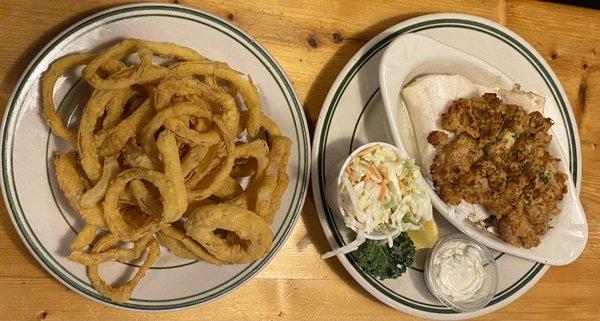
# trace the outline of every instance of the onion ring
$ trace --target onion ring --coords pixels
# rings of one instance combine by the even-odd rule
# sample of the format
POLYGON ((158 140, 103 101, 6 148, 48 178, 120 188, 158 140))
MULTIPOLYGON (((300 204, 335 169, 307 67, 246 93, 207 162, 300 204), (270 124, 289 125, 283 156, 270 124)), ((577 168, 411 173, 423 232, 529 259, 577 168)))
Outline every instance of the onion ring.
POLYGON ((217 265, 221 265, 225 263, 218 259, 208 252, 204 247, 194 240, 186 235, 184 232, 170 225, 167 225, 160 230, 161 234, 168 237, 177 242, 179 247, 188 251, 193 254, 195 259, 199 259, 217 265))
MULTIPOLYGON (((162 81, 156 88, 154 98, 156 110, 161 110, 170 105, 174 95, 191 95, 199 97, 203 101, 214 104, 219 106, 221 110, 221 118, 229 130, 231 135, 237 134, 239 119, 240 121, 240 112, 238 109, 234 98, 227 94, 213 89, 207 85, 191 77, 185 78, 172 78, 162 81)), ((194 102, 199 103, 197 98, 194 102)))
POLYGON ((135 140, 130 140, 124 147, 122 150, 123 160, 124 164, 130 167, 138 168, 151 169, 157 169, 160 167, 154 159, 144 152, 144 150, 135 143, 135 140))
POLYGON ((109 48, 92 60, 88 64, 83 71, 83 77, 90 85, 97 89, 124 89, 136 84, 150 82, 165 77, 169 72, 166 68, 158 66, 152 65, 152 58, 153 52, 140 41, 136 39, 127 39, 109 48), (98 74, 98 70, 109 61, 114 60, 118 60, 137 51, 141 62, 139 66, 132 69, 126 69, 114 75, 109 79, 102 79, 98 74))
POLYGON ((99 229, 98 227, 90 224, 86 224, 82 230, 78 233, 76 238, 70 246, 71 251, 81 251, 93 242, 99 229))
POLYGON ((145 151, 150 155, 156 155, 158 152, 156 147, 155 136, 156 132, 164 125, 165 121, 171 118, 175 118, 186 115, 192 115, 198 117, 213 119, 212 113, 205 108, 205 106, 199 104, 187 102, 182 102, 161 110, 142 128, 141 133, 140 142, 145 151))
POLYGON ((131 191, 136 203, 139 207, 141 211, 153 217, 159 217, 161 214, 161 204, 159 200, 155 198, 146 184, 140 179, 134 179, 128 185, 131 191))
POLYGON ((263 113, 261 113, 261 123, 260 127, 265 129, 269 136, 282 136, 281 131, 277 124, 266 115, 263 113))
POLYGON ((217 258, 229 263, 238 264, 252 262, 266 254, 270 249, 272 242, 273 235, 267 224, 258 216, 250 211, 226 204, 211 205, 198 208, 189 214, 188 220, 184 223, 187 235, 195 240, 202 245, 213 255, 217 258), (231 244, 213 233, 218 229, 235 232, 241 241, 241 243, 231 244), (252 228, 243 228, 247 226, 252 228))
POLYGON ((200 145, 192 147, 186 155, 181 162, 182 172, 183 176, 186 177, 195 169, 198 167, 200 160, 204 159, 208 152, 209 148, 200 145))
POLYGON ((210 131, 206 133, 201 133, 194 129, 189 128, 187 124, 183 121, 177 118, 170 118, 165 121, 164 126, 171 131, 177 136, 178 140, 188 145, 193 146, 203 146, 212 145, 220 142, 220 137, 217 131, 210 131))
POLYGON ((108 229, 122 240, 127 241, 137 240, 149 231, 157 231, 159 223, 168 223, 177 220, 180 216, 176 202, 175 192, 168 180, 162 173, 151 170, 141 169, 130 169, 122 172, 116 177, 106 191, 105 198, 103 205, 104 211, 104 215, 108 229), (155 217, 147 224, 138 229, 132 228, 124 219, 120 212, 118 201, 119 196, 127 184, 134 179, 141 179, 150 182, 159 189, 163 204, 163 210, 159 221, 155 217))
POLYGON ((89 63, 97 55, 93 54, 75 54, 63 57, 53 62, 44 74, 42 78, 42 92, 43 114, 47 122, 56 135, 68 141, 73 147, 77 147, 77 134, 68 129, 60 117, 55 107, 54 100, 54 88, 57 81, 60 76, 77 66, 89 63))
POLYGON ((89 224, 100 227, 105 227, 106 224, 103 213, 103 208, 97 205, 87 208, 82 207, 79 202, 82 194, 87 190, 87 185, 89 185, 85 178, 80 175, 77 169, 77 162, 75 152, 71 152, 64 154, 55 154, 53 158, 53 164, 55 169, 57 181, 67 200, 72 207, 77 210, 77 211, 87 224, 89 224))
POLYGON ((150 99, 146 99, 143 104, 128 117, 120 122, 120 123, 108 131, 102 145, 99 149, 99 155, 104 156, 116 153, 118 151, 123 148, 129 139, 135 135, 154 115, 154 110, 150 99))
POLYGON ((280 205, 281 199, 289 182, 289 177, 287 173, 287 164, 291 151, 292 142, 289 138, 282 136, 274 136, 273 143, 269 157, 269 164, 265 172, 262 184, 258 188, 256 199, 256 213, 264 219, 267 223, 271 224, 280 205))
POLYGON ((156 237, 160 244, 169 250, 170 252, 179 257, 194 260, 199 260, 198 256, 197 256, 180 243, 178 240, 166 234, 163 230, 171 225, 167 225, 161 230, 156 233, 156 237))
POLYGON ((264 174, 269 162, 268 157, 269 149, 265 141, 261 140, 256 140, 236 147, 236 158, 255 158, 257 165, 252 181, 246 190, 235 198, 227 201, 226 203, 255 211, 257 211, 257 201, 256 197, 258 188, 262 182, 264 174))
POLYGON ((116 155, 113 155, 106 158, 104 162, 102 175, 95 185, 84 193, 81 198, 80 203, 81 207, 87 208, 91 207, 95 205, 103 198, 109 183, 116 176, 120 170, 120 165, 117 160, 116 155))
POLYGON ((215 118, 213 121, 221 132, 222 137, 226 154, 221 164, 221 166, 207 186, 202 188, 196 189, 196 186, 192 185, 188 189, 188 199, 194 200, 198 201, 207 198, 219 189, 224 182, 225 178, 229 177, 229 174, 234 164, 235 159, 233 138, 229 136, 223 123, 219 120, 215 118))
POLYGON ((181 166, 177 144, 172 132, 167 130, 160 133, 157 142, 157 147, 162 157, 164 172, 169 182, 173 187, 177 201, 177 214, 180 218, 187 209, 188 204, 186 187, 181 166))
POLYGON ((260 100, 258 92, 256 88, 253 84, 251 78, 246 78, 240 73, 230 68, 223 63, 208 61, 191 61, 176 64, 170 69, 174 72, 183 77, 196 75, 207 76, 211 76, 218 79, 223 79, 233 86, 234 89, 240 93, 243 98, 245 105, 248 110, 248 116, 246 126, 249 135, 252 137, 256 136, 260 125, 260 100))
POLYGON ((107 78, 124 70, 129 68, 129 67, 119 60, 115 59, 108 60, 105 64, 101 66, 101 70, 105 72, 104 78, 107 78))
POLYGON ((137 202, 129 186, 127 186, 123 192, 119 195, 119 199, 118 201, 120 205, 133 205, 137 204, 137 202))
MULTIPOLYGON (((116 289, 102 280, 99 274, 99 264, 94 264, 88 265, 88 276, 92 283, 95 289, 103 295, 118 303, 123 303, 128 300, 137 284, 158 258, 160 254, 160 248, 156 239, 152 238, 147 244, 148 254, 144 263, 140 267, 132 279, 131 279, 116 289)), ((91 252, 94 253, 100 253, 105 251, 112 246, 116 245, 118 239, 113 243, 106 242, 104 243, 95 245, 91 252)))
POLYGON ((94 92, 92 96, 86 105, 80 121, 80 125, 77 138, 77 144, 81 161, 81 165, 89 179, 95 182, 100 178, 102 171, 102 165, 100 161, 93 134, 98 120, 101 117, 110 101, 114 99, 118 92, 112 91, 99 90, 94 92))
POLYGON ((235 179, 231 177, 227 177, 222 185, 213 195, 219 198, 220 200, 225 201, 235 198, 243 192, 243 190, 241 186, 235 179))
MULTIPOLYGON (((148 233, 134 243, 133 248, 120 248, 116 247, 102 252, 97 252, 91 251, 91 253, 86 253, 82 251, 73 251, 68 258, 72 261, 86 265, 99 264, 104 262, 120 260, 121 261, 130 261, 139 257, 146 246, 153 238, 152 234, 148 233)), ((104 247, 104 244, 115 244, 120 241, 119 237, 113 234, 107 234, 99 240, 95 247, 104 247)))

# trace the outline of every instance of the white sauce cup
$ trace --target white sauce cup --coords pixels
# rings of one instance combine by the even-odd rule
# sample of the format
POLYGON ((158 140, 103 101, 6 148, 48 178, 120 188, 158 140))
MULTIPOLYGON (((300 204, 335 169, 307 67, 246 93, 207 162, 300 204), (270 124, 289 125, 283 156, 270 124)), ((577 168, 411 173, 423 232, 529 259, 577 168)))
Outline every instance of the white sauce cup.
POLYGON ((466 312, 478 310, 488 305, 496 294, 499 281, 499 275, 495 259, 490 251, 483 245, 475 241, 462 233, 456 233, 444 237, 438 240, 432 249, 429 251, 425 265, 424 273, 423 273, 426 285, 430 292, 444 304, 450 308, 458 312, 466 312), (439 282, 436 278, 435 264, 434 260, 438 251, 444 251, 445 245, 456 242, 471 246, 479 256, 483 265, 483 269, 485 276, 482 285, 474 294, 473 298, 464 300, 454 298, 450 295, 444 293, 439 282))

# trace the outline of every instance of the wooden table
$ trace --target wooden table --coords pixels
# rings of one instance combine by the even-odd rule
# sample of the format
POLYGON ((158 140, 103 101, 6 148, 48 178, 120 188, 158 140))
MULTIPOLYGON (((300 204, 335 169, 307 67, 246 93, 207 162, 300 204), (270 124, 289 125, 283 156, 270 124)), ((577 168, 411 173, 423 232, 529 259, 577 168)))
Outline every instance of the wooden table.
MULTIPOLYGON (((533 289, 511 305, 485 318, 494 319, 596 319, 600 317, 600 33, 600 11, 542 2, 518 1, 457 1, 453 0, 373 1, 316 0, 310 1, 176 1, 220 16, 245 30, 265 46, 279 62, 290 77, 302 101, 310 124, 314 126, 324 99, 334 79, 351 56, 370 39, 383 30, 405 19, 432 12, 460 12, 478 15, 498 22, 512 29, 532 44, 550 64, 560 79, 572 104, 579 128, 583 155, 583 179, 581 198, 588 216, 589 242, 582 256, 569 266, 552 268, 533 289)), ((230 320, 263 319, 282 320, 315 319, 371 320, 414 319, 409 315, 393 310, 372 297, 355 282, 337 260, 321 261, 318 255, 330 249, 318 221, 313 199, 309 196, 300 219, 292 235, 276 258, 255 278, 233 293, 213 303, 179 312, 152 314, 133 313, 106 307, 85 299, 69 290, 54 279, 33 259, 19 238, 3 205, 0 214, 0 319, 5 320, 155 320, 200 320, 209 319, 230 320)), ((0 106, 5 106, 20 75, 34 55, 55 35, 78 20, 97 11, 116 5, 122 1, 70 1, 0 0, 0 106)))

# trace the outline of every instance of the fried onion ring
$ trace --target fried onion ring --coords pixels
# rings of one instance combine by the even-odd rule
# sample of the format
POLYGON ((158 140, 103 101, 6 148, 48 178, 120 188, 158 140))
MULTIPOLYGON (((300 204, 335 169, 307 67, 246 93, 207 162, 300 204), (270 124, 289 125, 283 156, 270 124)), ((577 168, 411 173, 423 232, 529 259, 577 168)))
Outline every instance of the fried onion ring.
MULTIPOLYGON (((151 233, 148 233, 134 243, 133 248, 120 248, 116 247, 105 251, 96 253, 92 249, 91 253, 86 253, 82 251, 73 251, 68 258, 72 261, 87 265, 97 264, 110 261, 130 261, 139 257, 146 246, 153 238, 151 233)), ((115 244, 120 241, 119 237, 113 234, 108 234, 99 240, 96 246, 100 247, 104 247, 104 244, 115 244)))
MULTIPOLYGON (((153 238, 147 243, 148 253, 146 259, 134 276, 134 277, 119 287, 115 288, 103 281, 99 274, 99 264, 94 264, 88 265, 88 276, 95 289, 103 295, 118 303, 124 303, 129 299, 135 287, 158 258, 160 254, 160 250, 159 243, 153 238)), ((98 242, 91 251, 94 254, 103 252, 116 245, 119 240, 118 239, 110 240, 113 242, 98 242)))
MULTIPOLYGON (((221 265, 225 263, 218 259, 211 254, 207 252, 205 248, 197 242, 188 236, 182 231, 170 225, 167 225, 161 229, 160 234, 169 238, 178 244, 174 247, 179 249, 174 251, 182 250, 189 251, 194 257, 194 259, 200 259, 205 261, 217 265, 221 265)), ((171 250, 173 248, 168 248, 171 250)))
POLYGON ((42 92, 43 114, 49 125, 56 135, 68 141, 73 147, 77 147, 77 134, 68 129, 60 117, 55 107, 54 100, 54 87, 59 77, 75 67, 89 63, 97 55, 93 54, 75 54, 63 57, 53 62, 44 74, 42 78, 42 92))
MULTIPOLYGON (((156 147, 155 136, 156 132, 161 128, 168 119, 188 115, 199 117, 212 119, 213 117, 211 112, 202 105, 188 102, 182 102, 161 110, 142 128, 141 133, 140 142, 145 151, 150 155, 156 155, 158 151, 156 147)), ((207 142, 206 145, 212 145, 207 142)))
POLYGON ((126 39, 97 54, 80 54, 64 57, 51 64, 42 79, 43 114, 52 131, 72 144, 72 152, 54 155, 52 160, 58 184, 72 208, 78 212, 85 224, 71 245, 70 259, 85 265, 93 287, 108 299, 121 303, 127 301, 140 280, 157 260, 162 244, 173 255, 217 265, 247 263, 265 257, 271 248, 273 236, 268 224, 273 221, 288 182, 287 164, 291 149, 291 141, 283 136, 277 124, 261 111, 260 95, 251 78, 229 67, 226 63, 210 61, 192 49, 173 44, 126 39), (83 64, 82 77, 90 87, 90 97, 84 105, 77 130, 73 131, 60 118, 54 104, 54 88, 60 76, 83 64), (132 279, 117 288, 107 283, 99 276, 99 264, 112 261, 127 262, 143 257, 147 248, 147 257, 132 279))
POLYGON ((168 227, 171 225, 165 227, 156 233, 156 237, 160 244, 169 250, 170 252, 179 257, 194 260, 199 260, 199 257, 189 250, 184 246, 176 239, 166 234, 163 230, 168 227))
POLYGON ((180 218, 187 209, 188 204, 187 199, 187 193, 179 156, 177 144, 175 138, 169 130, 161 132, 157 141, 157 147, 162 157, 164 171, 165 175, 175 191, 175 195, 177 199, 177 214, 180 218))
POLYGON ((188 177, 188 176, 193 170, 197 168, 201 160, 208 154, 209 148, 202 146, 193 146, 189 151, 183 159, 181 163, 182 169, 182 173, 184 177, 188 177))
POLYGON ((103 198, 107 188, 111 180, 119 173, 120 169, 120 165, 117 159, 115 154, 106 158, 104 163, 103 168, 102 176, 94 186, 85 192, 82 196, 80 201, 80 205, 85 208, 91 207, 95 205, 103 198))
POLYGON ((142 105, 133 112, 130 116, 123 120, 117 125, 109 130, 108 131, 102 145, 99 149, 99 155, 104 156, 116 153, 118 151, 123 148, 129 139, 139 132, 143 127, 154 115, 154 110, 150 99, 146 99, 142 105))
POLYGON ((186 234, 202 245, 213 255, 217 258, 226 262, 236 264, 249 263, 265 255, 270 249, 272 242, 273 235, 267 224, 257 215, 250 211, 226 204, 203 206, 194 210, 189 214, 188 219, 184 224, 186 230, 186 234), (239 237, 240 242, 231 244, 226 240, 218 236, 214 232, 218 229, 233 232, 239 237))
POLYGON ((222 185, 213 195, 219 198, 220 200, 225 201, 232 199, 238 196, 243 192, 243 188, 241 186, 238 181, 231 177, 227 177, 222 185))
POLYGON ((213 90, 211 87, 191 77, 181 78, 176 77, 168 79, 160 83, 156 89, 154 98, 156 110, 161 110, 171 104, 172 98, 176 95, 182 96, 189 95, 201 98, 190 101, 195 103, 206 102, 219 106, 221 118, 229 130, 231 135, 237 134, 239 119, 240 121, 240 112, 235 102, 234 98, 227 94, 222 92, 213 90))
POLYGON ((79 232, 77 236, 73 242, 70 246, 71 251, 81 251, 88 246, 93 242, 99 229, 99 227, 90 224, 86 224, 83 229, 79 232))
POLYGON ((164 77, 168 74, 168 70, 164 67, 152 65, 152 60, 153 52, 140 41, 136 39, 127 39, 109 48, 95 58, 87 64, 83 71, 83 77, 90 85, 97 89, 124 89, 136 84, 150 82, 164 77), (127 56, 137 52, 141 62, 139 66, 119 72, 109 79, 102 79, 98 73, 98 70, 109 61, 114 60, 119 60, 127 56))
POLYGON ((191 61, 189 62, 184 62, 174 65, 171 70, 181 76, 185 77, 194 75, 211 76, 215 78, 225 80, 231 84, 236 91, 240 93, 243 98, 245 105, 248 110, 248 117, 245 125, 248 131, 248 134, 252 137, 256 136, 260 125, 260 100, 258 92, 256 88, 253 84, 251 78, 246 78, 240 73, 230 68, 223 63, 208 61, 191 61))
POLYGON ((131 241, 138 239, 150 231, 157 231, 159 223, 167 223, 177 220, 181 215, 178 210, 178 206, 176 202, 175 190, 163 173, 157 171, 142 169, 130 169, 122 172, 117 176, 107 190, 103 205, 105 217, 108 229, 122 240, 131 241), (118 199, 127 184, 134 179, 140 179, 151 183, 158 188, 162 199, 163 209, 160 219, 152 218, 150 222, 137 229, 131 226, 126 222, 121 213, 118 204, 118 199))
POLYGON ((69 203, 81 216, 87 224, 89 224, 100 227, 105 227, 106 225, 103 213, 103 209, 99 205, 95 205, 88 208, 85 208, 80 205, 80 199, 90 183, 78 173, 75 151, 64 154, 55 154, 53 158, 53 163, 55 170, 58 183, 66 198, 69 203))
POLYGON ((270 153, 269 160, 269 164, 265 172, 262 184, 258 188, 256 199, 256 213, 264 219, 270 225, 273 221, 276 213, 280 205, 282 196, 289 182, 289 177, 287 173, 287 165, 291 150, 292 141, 288 138, 283 136, 274 136, 273 143, 270 153))

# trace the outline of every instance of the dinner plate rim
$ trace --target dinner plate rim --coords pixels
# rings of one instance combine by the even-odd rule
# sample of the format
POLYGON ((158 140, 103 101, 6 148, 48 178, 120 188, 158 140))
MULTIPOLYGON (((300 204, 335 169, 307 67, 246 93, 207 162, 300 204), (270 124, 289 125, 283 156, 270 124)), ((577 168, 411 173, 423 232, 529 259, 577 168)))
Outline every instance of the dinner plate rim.
MULTIPOLYGON (((131 311, 157 312, 179 310, 201 305, 218 299, 234 291, 257 275, 276 255, 288 239, 296 224, 302 210, 308 191, 311 166, 310 162, 311 158, 310 137, 306 117, 303 111, 301 102, 291 81, 281 66, 265 47, 244 31, 229 22, 214 15, 198 9, 176 4, 152 3, 137 3, 118 6, 96 12, 80 20, 66 28, 46 44, 35 56, 24 70, 15 86, 7 103, 0 128, 0 150, 3 154, 0 158, 0 166, 3 170, 0 186, 7 212, 21 240, 35 260, 53 277, 68 288, 89 300, 108 306, 131 311), (227 286, 237 275, 215 287, 225 287, 206 299, 193 299, 186 302, 167 305, 143 305, 119 304, 106 299, 101 295, 97 298, 72 285, 73 280, 66 276, 67 280, 57 274, 44 260, 33 243, 27 239, 31 237, 26 231, 21 229, 15 213, 18 211, 12 203, 12 196, 7 194, 7 185, 14 184, 16 180, 4 173, 8 162, 13 168, 11 156, 6 150, 6 139, 14 139, 14 132, 6 133, 6 128, 13 128, 19 121, 8 122, 20 114, 9 116, 20 100, 25 97, 20 88, 28 82, 34 69, 44 61, 44 56, 53 50, 60 51, 58 48, 66 36, 95 22, 105 20, 111 16, 131 12, 127 11, 163 11, 171 13, 173 18, 179 18, 189 15, 194 17, 198 23, 209 21, 219 25, 213 29, 231 32, 226 36, 242 38, 244 47, 258 58, 271 75, 281 88, 282 94, 288 102, 292 117, 289 121, 297 124, 298 150, 302 150, 298 156, 299 175, 297 185, 299 192, 292 196, 291 207, 287 215, 291 216, 287 223, 285 219, 277 232, 283 233, 278 243, 273 246, 266 257, 251 264, 239 274, 247 272, 232 284, 227 286)), ((9 192, 18 195, 15 187, 9 192)), ((125 19, 133 18, 128 15, 125 19)))
MULTIPOLYGON (((581 150, 577 124, 570 121, 575 119, 571 105, 557 76, 539 53, 524 39, 509 29, 490 20, 474 15, 451 13, 436 13, 423 15, 403 21, 381 32, 363 46, 346 64, 333 83, 322 106, 314 132, 312 147, 312 171, 311 176, 313 193, 315 200, 315 204, 321 225, 331 246, 337 248, 337 243, 327 220, 325 212, 326 200, 324 200, 326 193, 320 186, 320 178, 324 169, 319 166, 320 149, 324 148, 320 143, 322 131, 329 108, 344 80, 362 58, 379 43, 386 41, 391 42, 395 38, 390 35, 396 33, 396 37, 408 31, 397 33, 402 29, 406 29, 410 26, 416 29, 415 25, 431 23, 433 21, 466 21, 494 29, 510 38, 529 54, 536 59, 541 68, 546 75, 555 86, 554 90, 566 108, 565 126, 572 126, 571 130, 573 134, 575 154, 574 161, 577 171, 575 176, 577 192, 580 188, 581 176, 581 150)), ((499 302, 480 310, 466 313, 440 312, 442 313, 430 312, 405 304, 399 304, 384 293, 374 288, 358 269, 349 260, 349 255, 339 255, 338 259, 355 280, 366 290, 384 303, 398 310, 422 317, 449 320, 470 318, 480 316, 500 309, 518 298, 536 284, 539 279, 543 276, 550 266, 539 263, 534 263, 533 267, 519 280, 512 285, 518 284, 523 280, 527 281, 523 285, 516 289, 511 290, 511 294, 502 298, 499 302)), ((566 137, 570 138, 568 130, 566 137)))

